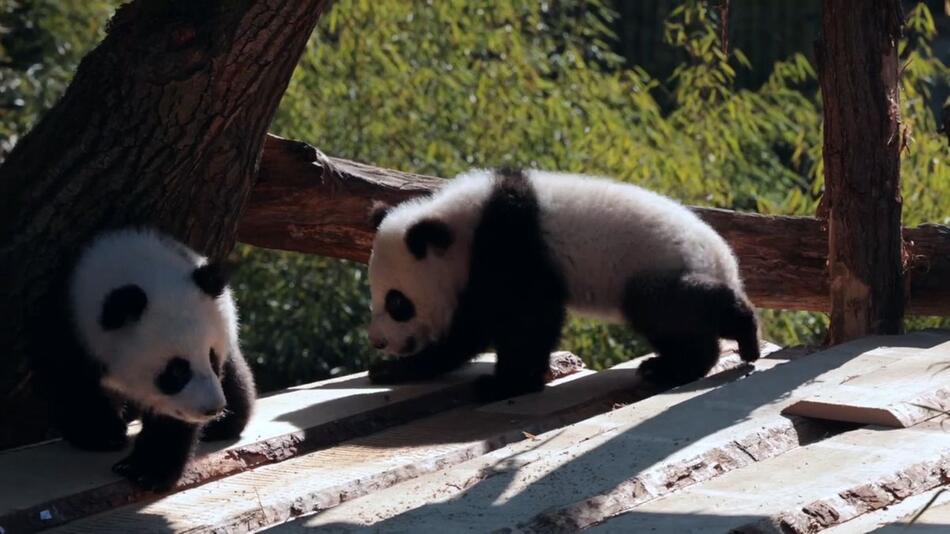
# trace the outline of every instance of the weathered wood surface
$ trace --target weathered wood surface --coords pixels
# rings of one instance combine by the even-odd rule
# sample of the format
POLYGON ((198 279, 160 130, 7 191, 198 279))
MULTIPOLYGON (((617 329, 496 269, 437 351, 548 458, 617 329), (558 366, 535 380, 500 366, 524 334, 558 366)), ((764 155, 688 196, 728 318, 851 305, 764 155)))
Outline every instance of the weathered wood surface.
POLYGON ((872 424, 893 427, 909 427, 950 411, 950 343, 945 343, 928 350, 916 351, 896 361, 860 375, 850 375, 834 387, 828 387, 796 402, 785 410, 786 414, 813 417, 863 424, 872 424))
POLYGON ((950 471, 950 450, 947 446, 947 434, 940 424, 926 423, 910 429, 890 430, 879 427, 861 428, 802 447, 636 507, 593 528, 591 532, 640 532, 651 528, 658 532, 714 532, 800 534, 818 532, 834 525, 847 526, 847 521, 944 484, 950 471), (908 443, 913 443, 913 453, 908 450, 908 443))
MULTIPOLYGON (((351 532, 366 528, 381 531, 456 531, 489 532, 511 529, 535 530, 524 523, 543 510, 565 504, 619 484, 618 492, 643 501, 755 461, 754 453, 767 458, 823 433, 823 425, 801 420, 801 426, 786 418, 773 418, 767 425, 758 419, 740 428, 731 427, 736 411, 713 409, 698 426, 692 408, 703 404, 706 397, 732 380, 727 376, 708 378, 680 391, 667 393, 506 447, 451 468, 433 473, 327 510, 313 517, 273 529, 277 532, 351 532), (728 429, 710 437, 704 434, 719 425, 728 429), (638 474, 632 481, 623 480, 629 474, 638 474), (691 444, 700 436, 702 443, 691 444)), ((765 359, 756 370, 757 375, 782 361, 765 359)), ((536 530, 547 531, 552 526, 546 522, 536 530)))
MULTIPOLYGON (((374 200, 396 203, 431 192, 444 183, 443 179, 383 169, 325 156, 308 144, 269 136, 262 156, 260 178, 250 198, 239 228, 239 240, 257 246, 296 251, 367 262, 373 235, 366 215, 374 200)), ((825 311, 830 309, 827 269, 828 241, 824 223, 816 218, 761 215, 709 208, 694 208, 696 212, 726 238, 737 253, 748 293, 757 307, 825 311)), ((950 228, 938 224, 905 229, 910 281, 910 313, 935 315, 950 313, 950 228)))
MULTIPOLYGON (((278 462, 309 451, 466 403, 471 401, 470 384, 477 376, 491 372, 493 363, 483 360, 434 382, 393 388, 370 385, 364 373, 298 386, 259 400, 252 420, 240 440, 232 443, 204 443, 175 490, 182 489, 269 463, 278 462)), ((153 498, 154 494, 139 490, 111 472, 111 465, 129 452, 91 453, 79 451, 60 441, 0 452, 0 472, 4 475, 0 488, 0 526, 11 532, 20 532, 54 525, 140 500, 153 498)))
MULTIPOLYGON (((321 512, 277 528, 278 532, 327 528, 331 531, 376 530, 401 531, 516 528, 528 532, 570 531, 647 520, 688 526, 674 507, 666 517, 648 513, 649 507, 697 490, 695 517, 710 520, 711 528, 724 524, 761 529, 784 521, 796 529, 831 497, 833 471, 854 510, 834 509, 831 520, 820 518, 823 528, 872 512, 878 491, 888 492, 888 506, 950 481, 950 467, 931 454, 930 422, 916 425, 894 443, 915 443, 913 450, 886 442, 878 452, 863 442, 834 441, 854 433, 854 427, 818 419, 781 415, 787 406, 950 341, 950 332, 928 331, 901 336, 864 338, 811 355, 782 350, 757 362, 755 373, 739 367, 736 354, 726 354, 717 375, 664 394, 642 386, 634 375, 639 359, 603 372, 582 370, 557 379, 545 392, 489 405, 437 406, 446 396, 367 386, 351 376, 333 380, 318 388, 298 387, 283 394, 316 396, 267 401, 246 442, 230 445, 252 451, 253 441, 345 417, 357 406, 372 410, 403 401, 445 412, 423 417, 423 411, 405 416, 413 420, 332 445, 244 466, 198 486, 59 525, 60 532, 225 532, 246 532, 271 527, 302 514, 321 512), (747 493, 736 509, 771 500, 776 504, 722 518, 714 510, 731 509, 741 491, 699 490, 728 476, 747 493), (823 473, 811 494, 796 477, 815 476, 808 465, 823 473), (811 460, 812 456, 829 459, 835 450, 840 452, 836 465, 811 460), (309 421, 296 418, 301 404, 307 406, 309 421), (896 469, 888 475, 873 470, 885 464, 896 469), (793 454, 803 455, 794 462, 774 463, 793 454), (872 497, 860 493, 867 484, 872 497)), ((44 455, 18 458, 50 486, 76 484, 57 470, 64 464, 83 464, 86 459, 62 461, 47 443, 44 455)), ((0 527, 15 533, 36 528, 40 511, 58 515, 65 509, 56 504, 43 509, 31 508, 36 517, 0 516, 0 527)), ((74 487, 72 497, 59 500, 78 511, 99 499, 74 487)), ((27 491, 36 480, 16 480, 10 493, 27 491)), ((453 389, 441 382, 407 388, 453 389)), ((106 474, 110 460, 102 457, 98 468, 106 474)), ((456 376, 459 385, 471 377, 456 376)))
MULTIPOLYGON (((139 532, 168 530, 199 532, 244 532, 256 530, 307 512, 323 509, 411 478, 474 458, 512 442, 610 410, 617 401, 629 402, 656 393, 652 388, 637 387, 636 367, 640 358, 604 372, 584 372, 558 380, 544 392, 481 407, 470 405, 268 466, 264 466, 170 496, 153 503, 136 505, 65 525, 61 532, 104 531, 134 528, 139 532), (524 402, 528 407, 524 414, 512 413, 509 407, 524 402), (573 401, 566 407, 560 398, 565 391, 573 401), (545 398, 554 401, 545 406, 545 398)), ((721 368, 735 367, 741 363, 736 355, 731 354, 724 359, 721 368)))
POLYGON ((741 470, 842 429, 824 422, 783 416, 780 412, 798 396, 837 383, 849 373, 885 365, 914 351, 949 340, 947 333, 919 333, 911 336, 867 338, 779 365, 757 364, 759 371, 731 384, 711 384, 709 379, 686 388, 655 397, 503 449, 442 472, 430 474, 274 530, 298 533, 308 529, 348 532, 367 527, 384 531, 437 531, 462 527, 481 533, 508 528, 539 532, 570 531, 593 526, 639 505, 735 470, 741 470))
POLYGON ((828 221, 831 304, 830 338, 833 344, 871 334, 896 334, 901 331, 905 300, 901 217, 900 156, 905 133, 901 130, 898 44, 904 19, 900 0, 823 0, 821 34, 816 44, 817 67, 822 97, 824 143, 823 148, 825 191, 822 206, 828 221))

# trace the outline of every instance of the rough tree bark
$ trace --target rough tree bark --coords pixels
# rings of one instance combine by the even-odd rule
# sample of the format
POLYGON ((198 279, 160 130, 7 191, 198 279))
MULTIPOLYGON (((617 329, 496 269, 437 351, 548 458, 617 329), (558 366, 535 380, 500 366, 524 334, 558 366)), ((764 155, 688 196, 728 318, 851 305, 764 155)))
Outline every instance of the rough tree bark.
POLYGON ((0 445, 33 440, 46 428, 40 405, 31 398, 24 348, 27 318, 45 303, 50 283, 60 278, 79 246, 103 228, 134 224, 152 224, 211 256, 224 255, 233 245, 238 219, 255 180, 264 136, 293 70, 321 13, 327 8, 331 0, 277 0, 177 1, 137 0, 117 10, 104 41, 84 59, 64 97, 15 148, 0 169, 0 348, 0 445))
POLYGON ((831 311, 830 340, 835 344, 870 333, 895 334, 901 332, 904 307, 904 286, 901 227, 900 156, 902 137, 900 120, 897 47, 902 25, 901 0, 825 0, 823 4, 821 36, 816 48, 824 114, 825 206, 828 220, 831 311))
MULTIPOLYGON (((379 168, 326 156, 306 143, 269 136, 265 144, 259 178, 240 223, 238 234, 239 240, 256 246, 295 251, 366 262, 369 256, 373 233, 366 214, 375 200, 395 203, 432 192, 444 183, 444 179, 379 168)), ((748 294, 756 306, 766 308, 823 311, 830 310, 827 268, 828 238, 826 222, 812 217, 772 216, 709 208, 693 207, 694 211, 726 238, 737 254, 748 294)), ((950 315, 950 227, 937 224, 905 229, 911 285, 909 311, 923 315, 950 315)))

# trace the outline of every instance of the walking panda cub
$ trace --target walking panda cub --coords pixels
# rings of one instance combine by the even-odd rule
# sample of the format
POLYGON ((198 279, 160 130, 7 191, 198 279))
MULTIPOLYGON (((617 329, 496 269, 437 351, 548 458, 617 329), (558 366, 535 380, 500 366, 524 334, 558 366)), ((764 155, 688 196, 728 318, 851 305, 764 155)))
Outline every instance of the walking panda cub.
POLYGON ((643 378, 666 386, 686 383, 705 375, 719 359, 718 338, 736 339, 742 359, 751 362, 760 357, 756 317, 742 287, 735 255, 721 237, 687 208, 666 197, 635 186, 599 178, 529 170, 473 171, 459 176, 429 197, 408 201, 393 208, 377 205, 372 216, 377 227, 369 268, 372 316, 369 334, 373 346, 396 358, 379 361, 369 371, 375 383, 394 383, 429 378, 454 369, 492 345, 498 353, 494 376, 482 377, 477 384, 479 396, 491 400, 542 389, 550 352, 557 347, 567 309, 588 316, 626 323, 646 337, 658 354, 640 367, 643 378))
POLYGON ((225 269, 209 261, 175 240, 150 231, 124 230, 99 235, 80 255, 65 283, 59 316, 67 335, 41 340, 36 356, 37 369, 49 400, 53 421, 69 443, 86 450, 118 450, 125 446, 127 429, 121 406, 124 402, 141 415, 142 427, 130 455, 114 465, 113 470, 147 489, 164 490, 173 486, 183 472, 201 432, 202 439, 232 439, 240 435, 250 416, 255 396, 254 380, 238 346, 238 323, 236 307, 228 287, 225 269))

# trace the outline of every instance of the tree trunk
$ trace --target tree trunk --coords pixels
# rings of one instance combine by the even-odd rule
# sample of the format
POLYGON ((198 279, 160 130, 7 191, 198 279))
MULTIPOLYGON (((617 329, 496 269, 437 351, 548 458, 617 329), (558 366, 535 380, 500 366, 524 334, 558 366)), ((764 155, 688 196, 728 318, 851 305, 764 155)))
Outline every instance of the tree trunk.
POLYGON ((904 306, 904 285, 902 257, 900 175, 899 170, 902 135, 900 120, 897 47, 902 25, 901 0, 824 0, 821 37, 816 47, 824 114, 824 138, 825 206, 828 218, 831 313, 830 337, 833 344, 868 334, 896 334, 901 331, 904 306))
POLYGON ((78 248, 101 229, 129 225, 153 225, 209 255, 220 256, 231 250, 239 218, 256 176, 264 136, 292 72, 321 13, 329 6, 329 0, 273 0, 181 1, 138 0, 119 9, 110 24, 107 38, 83 60, 66 94, 13 150, 0 170, 0 351, 0 447, 37 438, 47 425, 30 394, 28 366, 24 357, 28 319, 50 303, 49 287, 63 277, 78 248))

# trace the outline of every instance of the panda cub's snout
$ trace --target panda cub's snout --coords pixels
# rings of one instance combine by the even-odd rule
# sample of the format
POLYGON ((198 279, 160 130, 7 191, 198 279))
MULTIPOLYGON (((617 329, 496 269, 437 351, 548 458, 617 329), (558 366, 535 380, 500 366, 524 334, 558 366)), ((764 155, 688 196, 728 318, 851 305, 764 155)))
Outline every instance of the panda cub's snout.
POLYGON ((225 411, 226 401, 221 385, 216 376, 202 373, 194 375, 191 381, 181 392, 178 399, 179 410, 183 415, 197 423, 203 423, 220 415, 225 411))
POLYGON ((373 348, 391 356, 409 356, 421 349, 425 343, 425 328, 420 325, 390 321, 384 313, 373 318, 368 331, 369 342, 373 348))

